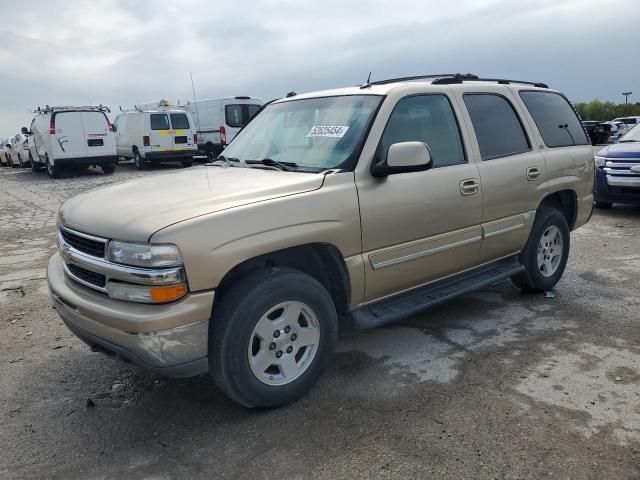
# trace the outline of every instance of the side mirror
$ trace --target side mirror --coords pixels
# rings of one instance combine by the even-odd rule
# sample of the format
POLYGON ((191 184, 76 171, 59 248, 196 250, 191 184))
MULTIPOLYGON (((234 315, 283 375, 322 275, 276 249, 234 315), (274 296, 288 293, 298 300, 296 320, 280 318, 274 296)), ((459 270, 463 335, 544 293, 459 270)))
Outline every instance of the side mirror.
POLYGON ((29 135, 30 133, 28 128, 26 127, 22 127, 21 129, 21 133, 25 135, 29 135))
POLYGON ((380 162, 372 166, 372 175, 375 177, 384 177, 393 174, 422 171, 429 169, 432 165, 432 160, 430 151, 428 146, 422 142, 413 141, 392 144, 388 149, 385 161, 380 162))

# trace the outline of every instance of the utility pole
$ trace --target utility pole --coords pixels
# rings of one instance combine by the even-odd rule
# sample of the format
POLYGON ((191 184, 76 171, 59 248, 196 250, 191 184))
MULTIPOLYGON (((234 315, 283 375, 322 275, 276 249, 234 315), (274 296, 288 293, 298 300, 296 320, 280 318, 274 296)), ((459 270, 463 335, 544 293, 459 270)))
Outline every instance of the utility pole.
POLYGON ((628 105, 628 97, 634 92, 622 92, 622 95, 625 96, 625 105, 628 105))

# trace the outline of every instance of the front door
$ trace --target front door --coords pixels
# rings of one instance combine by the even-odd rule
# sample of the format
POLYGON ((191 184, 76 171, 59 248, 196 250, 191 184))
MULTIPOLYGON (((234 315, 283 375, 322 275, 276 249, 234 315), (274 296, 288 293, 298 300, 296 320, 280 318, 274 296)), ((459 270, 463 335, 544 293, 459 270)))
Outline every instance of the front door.
POLYGON ((469 268, 476 264, 481 240, 482 191, 478 169, 468 158, 457 118, 459 114, 447 94, 429 94, 404 97, 396 103, 382 135, 374 160, 379 161, 387 152, 391 144, 408 141, 421 141, 428 144, 434 165, 427 171, 396 174, 380 179, 360 173, 356 181, 360 204, 363 250, 365 266, 365 302, 433 281, 469 268))

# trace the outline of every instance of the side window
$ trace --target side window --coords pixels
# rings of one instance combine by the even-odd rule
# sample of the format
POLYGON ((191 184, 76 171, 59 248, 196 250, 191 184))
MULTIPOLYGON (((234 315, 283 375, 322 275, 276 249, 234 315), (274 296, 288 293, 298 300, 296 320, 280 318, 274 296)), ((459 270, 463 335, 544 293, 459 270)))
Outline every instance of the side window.
POLYGON ((150 114, 150 122, 151 130, 169 130, 169 122, 168 118, 166 114, 150 114))
POLYGON ((522 153, 530 150, 530 144, 523 128, 522 124, 511 103, 504 97, 498 94, 482 93, 476 94, 464 94, 464 101, 470 116, 479 146, 482 160, 488 160, 522 153))
POLYGON ((520 96, 528 109, 546 145, 551 148, 578 145, 585 145, 590 143, 587 138, 583 127, 573 108, 565 98, 559 94, 553 92, 533 91, 519 91, 520 96))
POLYGON ((465 163, 464 149, 457 121, 449 100, 445 95, 435 94, 437 95, 420 95, 403 98, 396 105, 389 119, 381 138, 378 153, 380 157, 385 158, 391 144, 412 141, 420 141, 426 143, 430 149, 434 168, 465 163))

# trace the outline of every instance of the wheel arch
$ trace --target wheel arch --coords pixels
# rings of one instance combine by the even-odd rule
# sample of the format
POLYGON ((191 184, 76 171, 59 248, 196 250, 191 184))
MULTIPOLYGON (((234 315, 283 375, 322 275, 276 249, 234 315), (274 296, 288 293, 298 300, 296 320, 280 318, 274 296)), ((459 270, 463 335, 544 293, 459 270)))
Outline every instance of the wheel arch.
POLYGON ((343 313, 348 310, 351 298, 351 282, 345 261, 339 249, 335 245, 324 243, 312 243, 287 248, 263 254, 246 260, 234 266, 224 275, 219 283, 216 296, 224 296, 226 290, 244 276, 261 269, 273 267, 285 267, 299 270, 315 279, 325 287, 333 300, 338 313, 343 313))
POLYGON ((561 211, 564 215, 571 231, 575 227, 578 210, 577 194, 574 190, 566 189, 550 193, 543 198, 537 208, 537 210, 546 207, 555 208, 561 211))

